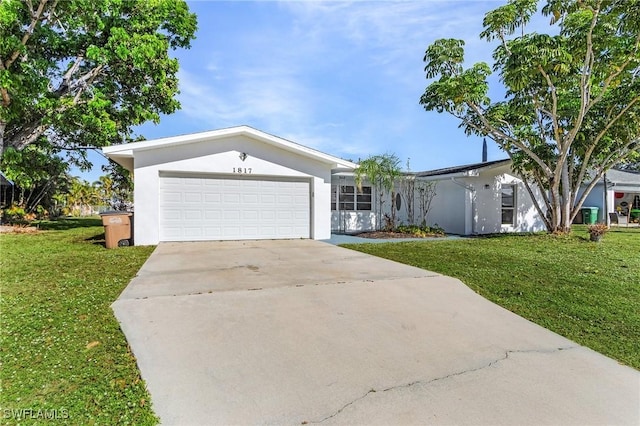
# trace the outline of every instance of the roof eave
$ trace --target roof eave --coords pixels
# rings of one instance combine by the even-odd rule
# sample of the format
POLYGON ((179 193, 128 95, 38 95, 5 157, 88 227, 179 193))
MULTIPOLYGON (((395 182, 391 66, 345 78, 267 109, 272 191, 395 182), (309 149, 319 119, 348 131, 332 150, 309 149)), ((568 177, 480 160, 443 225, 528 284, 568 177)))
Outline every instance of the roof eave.
POLYGON ((258 130, 248 126, 239 126, 230 128, 158 139, 131 143, 126 145, 120 145, 107 147, 103 148, 103 152, 110 157, 117 155, 121 157, 129 157, 133 158, 137 151, 148 151, 165 147, 178 146, 193 143, 216 140, 231 136, 244 136, 258 140, 280 148, 321 162, 329 165, 333 168, 344 168, 355 169, 357 165, 351 162, 270 134, 258 130))

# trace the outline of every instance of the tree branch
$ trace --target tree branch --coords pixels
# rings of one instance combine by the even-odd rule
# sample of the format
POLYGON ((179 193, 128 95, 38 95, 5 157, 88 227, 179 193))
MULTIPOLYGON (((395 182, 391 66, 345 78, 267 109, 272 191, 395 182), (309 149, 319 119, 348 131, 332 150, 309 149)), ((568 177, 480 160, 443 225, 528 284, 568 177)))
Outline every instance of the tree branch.
MULTIPOLYGON (((589 162, 592 154, 595 149, 600 141, 616 122, 620 120, 626 113, 635 103, 640 102, 640 96, 637 96, 616 115, 613 119, 608 119, 605 127, 598 133, 589 147, 585 153, 582 166, 580 171, 576 185, 580 185, 585 177, 587 172, 589 168, 589 162)), ((610 111, 607 115, 610 116, 610 111)))
MULTIPOLYGON (((35 28, 35 27, 40 20, 45 7, 49 0, 41 0, 38 8, 34 14, 32 9, 32 16, 31 21, 22 38, 20 43, 22 47, 25 47, 35 28)), ((16 49, 10 57, 4 64, 5 69, 8 69, 15 61, 20 55, 20 49, 16 49)))
POLYGON ((9 140, 4 142, 9 146, 14 148, 17 150, 21 150, 28 145, 36 141, 46 130, 48 126, 41 124, 41 120, 34 120, 36 121, 24 126, 15 132, 12 132, 9 136, 9 140))
POLYGON ((512 143, 524 152, 537 163, 546 174, 551 175, 552 173, 551 168, 534 152, 525 145, 515 138, 505 133, 491 124, 486 118, 478 106, 471 102, 466 102, 467 105, 476 113, 483 124, 484 128, 478 129, 476 125, 470 124, 470 125, 475 128, 493 135, 492 139, 500 145, 504 150, 505 146, 502 140, 506 140, 512 143))
POLYGON ((557 117, 557 105, 558 103, 556 87, 551 80, 549 75, 545 72, 542 66, 538 65, 538 70, 542 75, 547 83, 548 88, 549 87, 552 99, 552 109, 549 113, 549 117, 551 118, 553 124, 554 138, 559 147, 561 145, 560 128, 559 123, 557 117))
MULTIPOLYGON (((630 57, 617 68, 616 71, 611 74, 605 79, 603 83, 599 94, 592 100, 587 109, 587 111, 600 102, 606 92, 612 81, 620 75, 627 67, 631 63, 631 59, 634 55, 630 55, 630 57)), ((640 32, 636 38, 635 53, 637 53, 640 46, 640 32)))

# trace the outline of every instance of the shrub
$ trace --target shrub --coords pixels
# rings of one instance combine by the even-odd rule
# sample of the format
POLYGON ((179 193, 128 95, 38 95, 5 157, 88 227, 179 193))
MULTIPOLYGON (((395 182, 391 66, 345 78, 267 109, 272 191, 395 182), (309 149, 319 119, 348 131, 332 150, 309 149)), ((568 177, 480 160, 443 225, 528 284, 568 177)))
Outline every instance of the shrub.
POLYGON ((593 241, 597 241, 602 238, 603 235, 607 232, 609 228, 608 227, 605 223, 599 223, 592 225, 588 226, 588 232, 590 235, 590 239, 593 241))
POLYGON ((27 221, 27 214, 24 208, 13 203, 10 207, 6 208, 2 211, 2 221, 11 224, 16 224, 23 223, 27 221))
POLYGON ((432 236, 442 236, 445 234, 443 229, 435 225, 434 227, 413 225, 401 225, 396 227, 395 231, 400 233, 413 235, 422 238, 432 236))

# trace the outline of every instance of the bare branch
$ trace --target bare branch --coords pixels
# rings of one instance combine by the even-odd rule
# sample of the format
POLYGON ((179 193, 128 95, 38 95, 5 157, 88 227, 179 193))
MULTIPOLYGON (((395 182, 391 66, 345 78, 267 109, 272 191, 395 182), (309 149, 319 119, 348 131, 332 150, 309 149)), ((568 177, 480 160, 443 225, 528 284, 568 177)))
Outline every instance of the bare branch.
POLYGON ((24 126, 17 132, 11 134, 9 140, 9 145, 17 150, 21 150, 30 144, 36 141, 46 130, 48 126, 41 124, 41 120, 36 120, 36 121, 24 126))
MULTIPOLYGON (((546 174, 551 175, 552 173, 551 169, 538 155, 517 139, 507 134, 494 126, 487 120, 479 106, 471 102, 467 102, 467 104, 478 116, 482 122, 484 128, 478 129, 493 135, 492 139, 497 142, 503 149, 505 146, 503 141, 508 141, 524 152, 539 165, 546 174)), ((471 126, 477 129, 477 126, 471 126)))
POLYGON ((581 96, 580 108, 572 128, 565 139, 568 144, 561 146, 559 161, 565 161, 567 157, 569 149, 577 134, 582 126, 584 119, 589 108, 589 101, 591 96, 590 83, 590 78, 593 68, 595 56, 593 52, 593 31, 597 24, 600 12, 601 1, 599 2, 596 9, 591 9, 593 16, 589 30, 586 35, 586 50, 580 80, 580 98, 581 96))
MULTIPOLYGON (((34 14, 32 11, 32 19, 21 40, 21 46, 25 47, 27 43, 32 34, 35 29, 35 27, 40 20, 45 7, 49 0, 41 0, 38 8, 34 14)), ((20 55, 20 49, 16 49, 10 57, 4 64, 4 68, 7 69, 11 66, 20 55)))
POLYGON ((560 135, 560 127, 557 118, 557 109, 558 103, 556 87, 551 80, 549 75, 545 72, 543 68, 539 65, 538 70, 542 75, 547 83, 548 88, 549 87, 552 99, 552 109, 549 113, 549 117, 552 119, 554 133, 554 137, 558 146, 561 146, 562 139, 560 135))

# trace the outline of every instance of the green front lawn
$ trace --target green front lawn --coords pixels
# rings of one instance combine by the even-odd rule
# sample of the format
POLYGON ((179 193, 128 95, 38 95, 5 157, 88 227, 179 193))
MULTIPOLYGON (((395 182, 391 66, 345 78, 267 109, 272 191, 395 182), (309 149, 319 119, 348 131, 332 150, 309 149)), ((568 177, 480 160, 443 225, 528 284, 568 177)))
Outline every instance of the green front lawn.
POLYGON ((103 229, 99 219, 78 219, 42 223, 43 232, 34 234, 0 234, 0 352, 2 363, 1 372, 0 407, 3 423, 18 424, 18 417, 27 417, 19 423, 35 424, 53 421, 79 425, 104 424, 156 424, 157 420, 150 407, 149 396, 141 379, 135 361, 110 307, 153 250, 153 247, 131 247, 105 250, 103 229))
POLYGON ((640 228, 613 228, 600 243, 589 242, 585 226, 576 226, 572 236, 558 237, 544 234, 526 235, 506 235, 458 240, 404 242, 400 243, 344 245, 349 248, 459 278, 472 289, 488 299, 538 324, 581 344, 640 370, 640 228))

